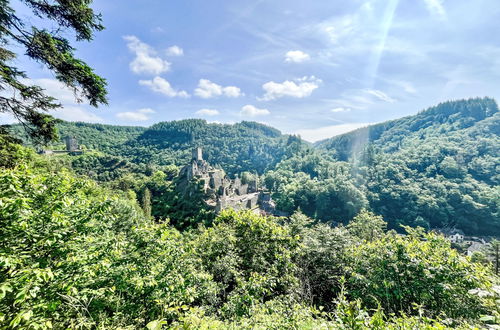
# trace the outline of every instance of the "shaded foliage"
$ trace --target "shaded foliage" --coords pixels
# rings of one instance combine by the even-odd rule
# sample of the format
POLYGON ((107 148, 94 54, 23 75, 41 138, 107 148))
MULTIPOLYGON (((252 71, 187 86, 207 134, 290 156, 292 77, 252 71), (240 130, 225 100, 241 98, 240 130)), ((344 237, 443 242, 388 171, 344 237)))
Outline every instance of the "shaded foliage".
POLYGON ((47 142, 56 138, 55 124, 58 122, 46 112, 61 107, 56 99, 45 94, 42 88, 27 81, 27 74, 15 66, 16 53, 12 50, 24 49, 26 56, 42 64, 55 74, 55 78, 74 91, 76 99, 82 103, 83 99, 93 106, 107 103, 106 81, 95 73, 86 63, 74 56, 74 49, 66 38, 68 32, 74 32, 77 40, 91 41, 94 33, 104 28, 101 24, 101 17, 90 8, 91 1, 86 0, 70 1, 52 1, 22 0, 17 3, 18 8, 21 3, 29 7, 35 16, 43 20, 49 20, 56 24, 53 31, 32 25, 33 20, 27 19, 21 19, 14 9, 9 0, 0 0, 0 92, 0 112, 10 114, 22 123, 31 137, 39 141, 47 142))
MULTIPOLYGON (((196 327, 237 328, 313 328, 322 327, 356 329, 370 328, 377 329, 413 327, 425 328, 468 327, 498 322, 498 307, 493 302, 497 297, 492 284, 495 280, 488 268, 471 262, 454 251, 443 237, 412 231, 406 237, 376 230, 377 240, 365 239, 372 228, 383 228, 379 218, 363 211, 348 228, 317 224, 300 213, 287 220, 261 216, 248 212, 223 211, 211 227, 181 232, 166 224, 153 223, 129 194, 105 189, 91 181, 77 178, 62 169, 54 174, 46 160, 19 156, 27 166, 17 163, 13 169, 0 168, 0 321, 7 328, 147 328, 151 329, 196 327)), ((159 184, 166 177, 156 173, 159 184)))

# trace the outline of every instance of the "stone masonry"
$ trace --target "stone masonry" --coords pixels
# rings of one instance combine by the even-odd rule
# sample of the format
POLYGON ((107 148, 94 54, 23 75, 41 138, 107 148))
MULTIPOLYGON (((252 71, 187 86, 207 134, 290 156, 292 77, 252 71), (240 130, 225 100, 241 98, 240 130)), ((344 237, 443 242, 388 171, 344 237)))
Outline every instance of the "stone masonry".
POLYGON ((275 205, 271 198, 269 193, 260 188, 257 180, 243 184, 241 180, 237 175, 235 179, 230 179, 226 174, 223 169, 217 169, 211 166, 204 160, 201 148, 194 148, 190 163, 182 168, 180 173, 180 177, 186 180, 185 184, 193 183, 193 179, 201 183, 206 197, 205 202, 214 209, 217 213, 224 209, 231 208, 238 210, 243 210, 248 209, 260 213, 271 214, 275 214, 275 205))

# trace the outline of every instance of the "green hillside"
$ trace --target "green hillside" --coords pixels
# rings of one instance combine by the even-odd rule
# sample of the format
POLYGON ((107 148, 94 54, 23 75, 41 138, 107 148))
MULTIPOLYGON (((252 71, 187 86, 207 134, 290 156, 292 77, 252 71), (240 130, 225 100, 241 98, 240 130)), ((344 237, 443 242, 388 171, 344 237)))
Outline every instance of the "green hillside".
MULTIPOLYGON (((221 166, 230 174, 246 171, 257 172, 261 174, 266 170, 273 168, 286 154, 289 143, 289 136, 283 134, 278 130, 260 123, 244 121, 236 124, 222 124, 208 123, 204 120, 195 119, 158 123, 148 128, 96 124, 63 122, 56 125, 61 139, 67 136, 74 136, 79 143, 89 149, 105 153, 139 165, 155 166, 174 165, 181 166, 188 162, 193 148, 199 146, 203 148, 204 158, 212 164, 221 166)), ((15 135, 23 140, 25 144, 31 145, 21 125, 13 125, 11 130, 15 135)), ((63 141, 59 141, 48 146, 48 148, 62 148, 63 141)))
POLYGON ((458 228, 470 235, 499 236, 499 111, 490 98, 446 103, 413 116, 361 130, 312 146, 295 136, 287 136, 268 126, 247 122, 231 125, 209 124, 201 119, 160 123, 148 128, 69 123, 60 124, 59 133, 75 136, 91 150, 80 155, 42 156, 25 147, 10 144, 0 152, 0 236, 4 238, 0 248, 0 321, 9 327, 48 328, 55 326, 69 328, 257 328, 355 328, 390 329, 483 327, 498 320, 498 277, 491 272, 498 263, 490 249, 468 259, 452 248, 449 240, 423 229, 458 228), (186 163, 194 146, 203 146, 208 160, 229 170, 259 172, 279 209, 291 215, 283 219, 227 210, 217 215, 205 207, 195 185, 189 196, 177 193, 175 184, 180 165, 186 163), (362 132, 370 133, 370 143, 345 143, 358 139, 362 132))
POLYGON ((135 139, 129 141, 116 149, 116 153, 136 163, 149 163, 161 165, 167 165, 171 164, 182 165, 189 161, 192 149, 198 146, 202 147, 204 152, 204 158, 212 164, 221 166, 229 173, 233 174, 244 171, 254 171, 261 173, 271 168, 285 156, 288 136, 282 135, 280 131, 265 125, 253 122, 241 122, 233 125, 225 124, 208 123, 204 120, 196 119, 164 122, 153 125, 135 139))
POLYGON ((363 128, 316 144, 314 148, 297 137, 284 135, 274 128, 254 122, 243 122, 231 125, 208 123, 204 120, 194 119, 158 123, 148 128, 76 123, 61 123, 58 127, 61 136, 70 135, 77 137, 82 144, 95 151, 74 157, 59 157, 63 167, 70 167, 78 174, 111 184, 122 189, 133 189, 140 197, 146 186, 153 192, 153 215, 160 217, 177 213, 174 207, 168 205, 175 196, 168 195, 163 188, 158 190, 148 177, 159 171, 172 180, 178 169, 190 160, 192 147, 201 146, 204 150, 204 156, 211 164, 222 167, 231 175, 243 172, 258 173, 271 191, 279 209, 291 214, 299 209, 309 216, 324 222, 347 223, 363 208, 369 208, 386 219, 390 228, 401 230, 401 225, 420 226, 427 228, 458 228, 469 234, 500 235, 499 205, 500 159, 500 113, 495 100, 487 98, 442 103, 415 115, 363 128))
MULTIPOLYGON (((79 122, 69 122, 61 121, 56 124, 57 131, 60 139, 51 143, 47 148, 62 147, 64 144, 64 138, 67 136, 75 137, 80 145, 82 145, 89 149, 97 150, 109 153, 114 153, 117 146, 121 145, 131 139, 136 138, 146 130, 146 127, 134 126, 123 126, 98 124, 79 122)), ((12 125, 10 129, 15 136, 19 138, 27 145, 31 145, 31 141, 28 137, 22 125, 12 125)))
POLYGON ((363 128, 316 144, 318 149, 340 160, 348 160, 360 185, 364 187, 371 208, 395 225, 401 224, 420 225, 426 227, 460 228, 469 233, 480 233, 484 235, 500 234, 499 202, 500 198, 499 186, 500 180, 500 115, 497 104, 494 100, 487 98, 442 103, 416 115, 363 128))
POLYGON ((315 143, 315 147, 332 152, 337 159, 345 161, 355 156, 357 152, 361 151, 364 145, 371 144, 384 152, 392 153, 413 146, 417 141, 424 142, 427 138, 438 137, 444 137, 455 141, 458 135, 465 134, 464 138, 474 140, 474 129, 467 131, 464 130, 478 126, 485 138, 491 138, 493 143, 500 133, 500 126, 498 116, 499 109, 495 100, 490 98, 476 98, 467 100, 445 102, 414 115, 369 126, 325 140, 315 143))

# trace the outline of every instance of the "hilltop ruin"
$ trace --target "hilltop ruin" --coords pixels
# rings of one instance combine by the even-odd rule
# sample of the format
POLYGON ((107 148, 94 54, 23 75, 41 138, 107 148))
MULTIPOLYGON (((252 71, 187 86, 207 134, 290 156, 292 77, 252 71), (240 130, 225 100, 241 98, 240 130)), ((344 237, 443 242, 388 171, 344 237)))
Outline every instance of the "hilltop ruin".
POLYGON ((64 139, 66 147, 66 150, 60 150, 44 149, 39 151, 40 155, 41 154, 47 155, 60 154, 79 155, 84 153, 84 150, 80 149, 80 147, 76 138, 72 136, 66 136, 64 139))
POLYGON ((218 169, 211 166, 208 162, 203 159, 203 154, 202 149, 198 147, 193 150, 192 157, 188 165, 184 166, 180 172, 180 184, 188 186, 196 183, 200 184, 203 191, 206 196, 205 202, 209 206, 217 213, 224 209, 231 208, 237 210, 251 210, 257 213, 278 215, 275 207, 275 203, 272 201, 270 193, 265 191, 259 184, 258 176, 249 182, 244 182, 237 176, 233 179, 229 178, 223 169, 218 169))

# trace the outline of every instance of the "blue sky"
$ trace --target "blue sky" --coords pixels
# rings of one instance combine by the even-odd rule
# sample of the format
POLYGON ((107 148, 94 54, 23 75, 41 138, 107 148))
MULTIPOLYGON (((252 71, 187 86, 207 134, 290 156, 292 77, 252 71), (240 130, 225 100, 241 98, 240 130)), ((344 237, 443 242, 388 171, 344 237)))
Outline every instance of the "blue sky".
POLYGON ((425 108, 446 100, 482 96, 498 97, 500 81, 500 7, 497 0, 387 0, 301 1, 297 0, 221 1, 99 0, 92 6, 102 14, 106 30, 97 34, 92 43, 76 43, 77 54, 95 68, 96 72, 108 80, 110 105, 96 109, 75 103, 71 93, 61 88, 52 75, 38 64, 19 58, 17 63, 27 70, 33 80, 46 88, 48 93, 60 98, 65 108, 53 114, 65 120, 148 126, 156 122, 189 118, 203 118, 209 121, 227 123, 250 120, 266 123, 287 133, 297 133, 310 141, 326 138, 364 125, 414 114, 425 108))

